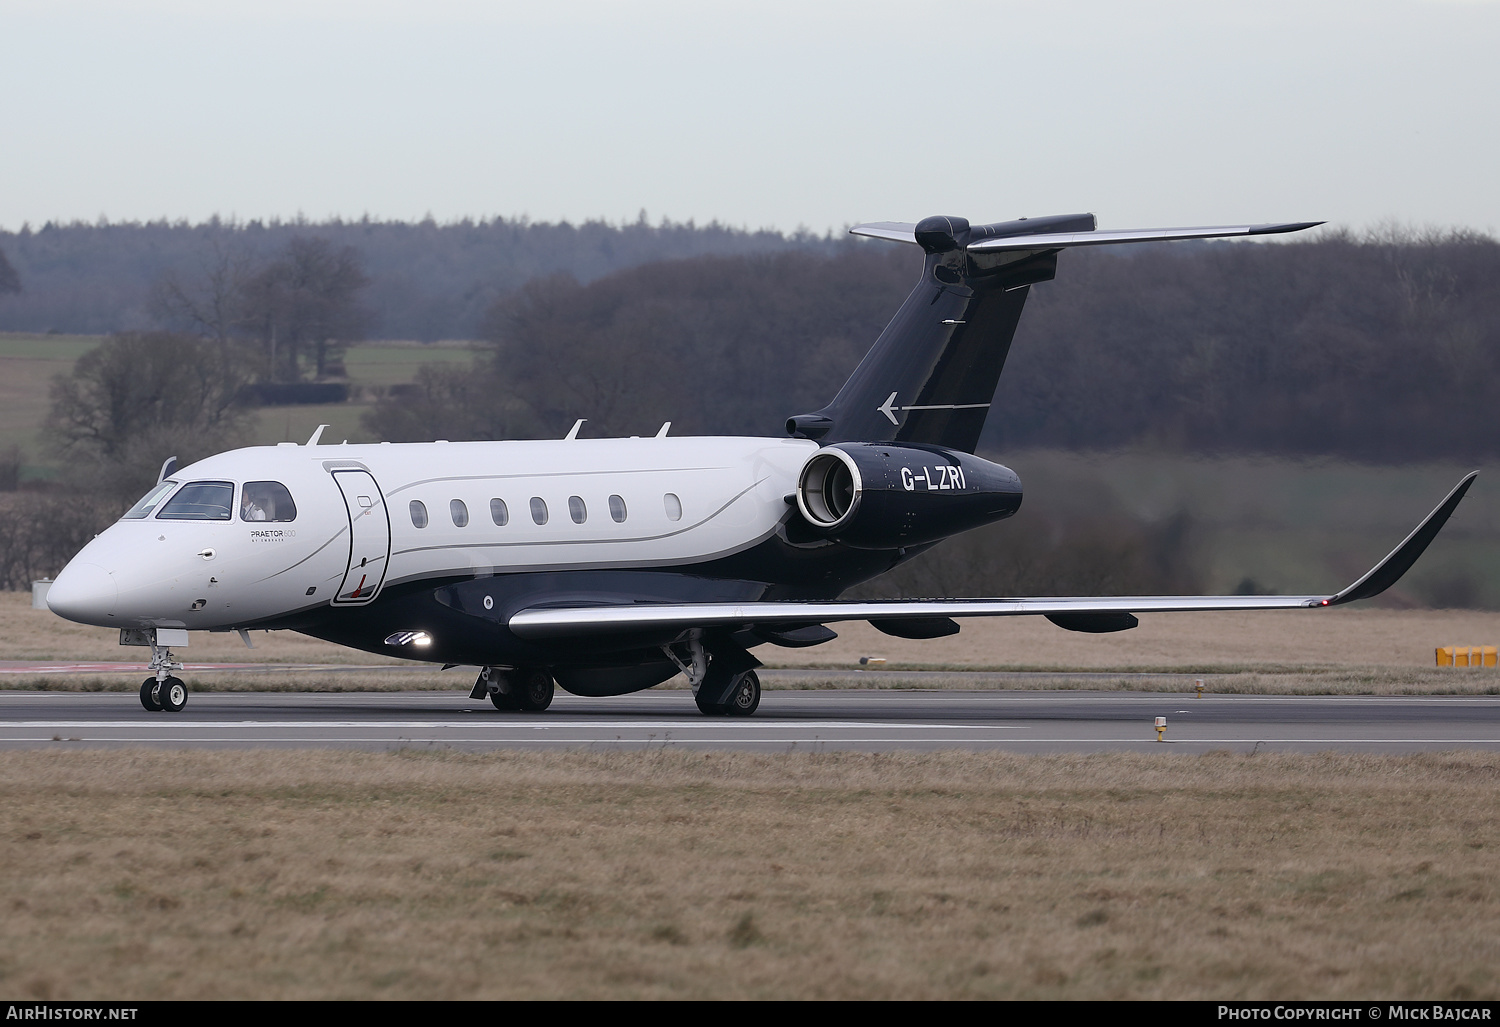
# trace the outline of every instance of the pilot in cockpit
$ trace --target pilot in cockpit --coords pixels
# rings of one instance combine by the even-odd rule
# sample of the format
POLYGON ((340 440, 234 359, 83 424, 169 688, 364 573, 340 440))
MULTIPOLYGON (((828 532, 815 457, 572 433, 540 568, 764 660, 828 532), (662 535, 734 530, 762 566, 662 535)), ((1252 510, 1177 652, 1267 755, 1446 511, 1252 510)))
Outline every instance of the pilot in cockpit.
POLYGON ((247 486, 242 496, 241 519, 245 521, 266 521, 270 519, 267 508, 268 498, 247 486))

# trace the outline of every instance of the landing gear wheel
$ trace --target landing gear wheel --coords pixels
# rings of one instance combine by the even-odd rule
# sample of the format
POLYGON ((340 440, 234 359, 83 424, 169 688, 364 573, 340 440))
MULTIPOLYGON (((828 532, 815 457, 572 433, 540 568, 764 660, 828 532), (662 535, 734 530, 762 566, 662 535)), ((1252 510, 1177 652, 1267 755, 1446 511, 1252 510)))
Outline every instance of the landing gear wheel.
POLYGON ((728 699, 722 703, 714 703, 707 697, 718 691, 706 681, 695 696, 695 701, 701 713, 710 716, 750 716, 758 707, 761 695, 761 689, 757 675, 748 669, 734 676, 728 699))
POLYGON ((179 712, 185 707, 188 694, 186 685, 182 680, 175 677, 167 677, 160 685, 156 692, 156 699, 159 703, 162 710, 169 712, 179 712))
POLYGON ((514 693, 508 694, 493 690, 489 695, 490 700, 497 710, 506 711, 514 711, 521 708, 514 693))
POLYGON ((753 714, 758 707, 761 697, 761 686, 754 671, 746 671, 737 677, 729 699, 724 708, 724 714, 733 717, 747 717, 753 714))
POLYGON ((148 678, 143 683, 140 690, 140 700, 145 710, 152 712, 160 712, 163 708, 156 698, 155 693, 158 684, 155 678, 148 678))
POLYGON ((518 686, 517 699, 519 709, 532 712, 543 711, 549 707, 554 698, 554 682, 550 673, 544 669, 539 668, 517 669, 512 681, 518 686))

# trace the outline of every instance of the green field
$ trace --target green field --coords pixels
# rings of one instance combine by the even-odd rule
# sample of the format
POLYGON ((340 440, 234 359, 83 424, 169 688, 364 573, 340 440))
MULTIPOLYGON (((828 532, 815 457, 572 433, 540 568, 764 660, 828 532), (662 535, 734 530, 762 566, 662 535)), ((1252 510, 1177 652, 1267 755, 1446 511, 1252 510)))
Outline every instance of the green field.
MULTIPOLYGON (((376 442, 361 426, 361 417, 373 406, 372 392, 393 385, 411 382, 422 363, 470 363, 477 354, 470 342, 419 343, 381 340, 349 348, 344 361, 357 399, 343 404, 300 405, 262 408, 251 442, 270 445, 282 441, 304 442, 320 422, 331 425, 323 435, 327 441, 376 442)), ((18 445, 24 453, 27 477, 49 478, 56 459, 41 427, 49 408, 49 390, 53 377, 70 372, 76 359, 100 343, 103 337, 0 333, 0 451, 18 445)))
MULTIPOLYGON (((1025 451, 990 455, 1018 471, 1028 498, 1067 496, 1084 503, 1104 485, 1128 512, 1149 520, 1186 510, 1206 568, 1206 587, 1213 592, 1231 592, 1248 577, 1264 592, 1315 593, 1348 585, 1396 546, 1475 464, 1446 463, 1380 466, 1339 461, 1237 457, 1214 459, 1138 452, 1106 453, 1025 451)), ((1394 605, 1480 606, 1500 609, 1500 473, 1482 473, 1451 520, 1416 567, 1387 598, 1394 605)))

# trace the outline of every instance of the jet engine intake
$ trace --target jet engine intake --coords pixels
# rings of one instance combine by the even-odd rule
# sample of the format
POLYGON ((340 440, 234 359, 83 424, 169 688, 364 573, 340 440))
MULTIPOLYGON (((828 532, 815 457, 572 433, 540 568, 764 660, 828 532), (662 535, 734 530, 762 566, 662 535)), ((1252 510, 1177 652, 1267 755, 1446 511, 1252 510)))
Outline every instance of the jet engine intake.
POLYGON ((816 533, 854 548, 887 550, 931 543, 960 532, 1013 515, 1020 506, 1023 491, 1017 475, 1008 468, 967 453, 934 446, 844 442, 821 448, 806 461, 799 475, 795 501, 800 514, 816 533))

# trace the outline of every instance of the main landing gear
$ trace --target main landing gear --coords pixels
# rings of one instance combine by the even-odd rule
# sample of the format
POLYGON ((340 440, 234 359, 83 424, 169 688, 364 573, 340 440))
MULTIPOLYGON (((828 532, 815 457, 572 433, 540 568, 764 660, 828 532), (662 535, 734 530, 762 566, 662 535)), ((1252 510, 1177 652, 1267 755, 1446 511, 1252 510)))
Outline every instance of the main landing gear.
POLYGON ((709 693, 706 680, 695 695, 695 700, 700 712, 710 716, 748 717, 757 710, 761 697, 761 687, 757 676, 753 670, 746 670, 732 676, 727 699, 716 702, 709 693))
POLYGON ((761 685, 753 669, 761 663, 744 649, 722 640, 710 651, 704 643, 700 632, 694 632, 687 641, 689 660, 685 663, 671 645, 661 649, 679 668, 692 685, 696 705, 704 715, 748 717, 757 710, 761 697, 761 685))
POLYGON ((539 712, 548 708, 554 698, 555 690, 553 678, 545 668, 507 668, 483 667, 470 696, 473 700, 488 697, 497 710, 539 712))
POLYGON ((156 675, 145 680, 140 688, 140 701, 146 710, 152 712, 180 712, 186 705, 188 690, 186 684, 170 672, 182 670, 182 664, 175 662, 169 649, 152 642, 152 656, 149 667, 156 675))

